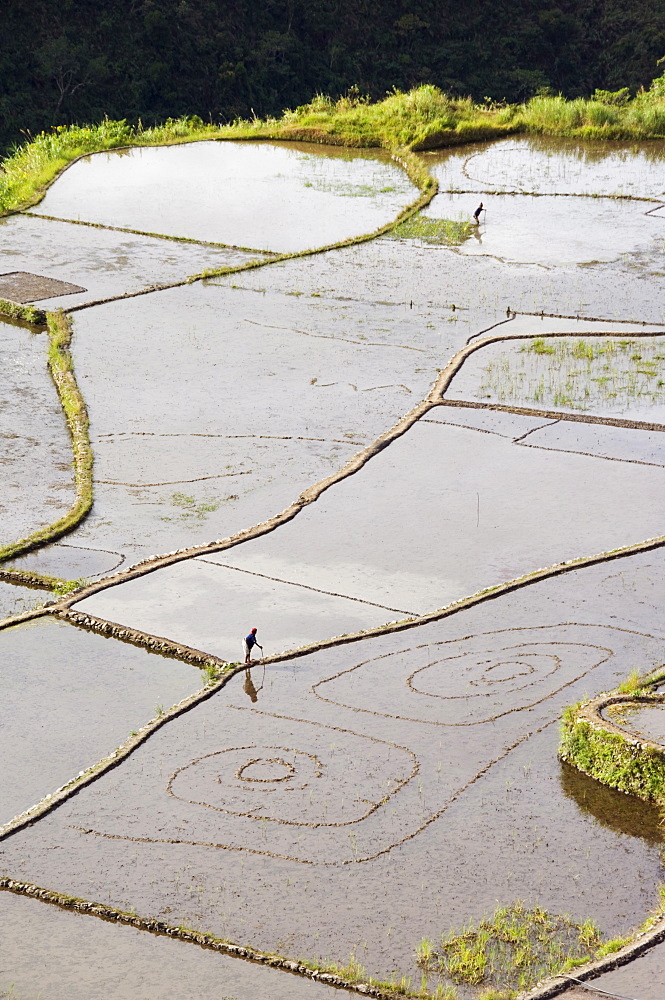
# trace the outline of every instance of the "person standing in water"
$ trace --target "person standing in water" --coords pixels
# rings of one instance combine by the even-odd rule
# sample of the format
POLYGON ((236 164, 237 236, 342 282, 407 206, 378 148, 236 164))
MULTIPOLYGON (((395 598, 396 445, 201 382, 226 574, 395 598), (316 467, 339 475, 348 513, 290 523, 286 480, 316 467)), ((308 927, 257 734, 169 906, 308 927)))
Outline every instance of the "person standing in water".
POLYGON ((248 664, 251 662, 251 654, 252 648, 256 645, 263 651, 263 647, 258 642, 256 636, 257 628, 252 628, 250 632, 243 641, 243 647, 245 654, 245 663, 248 664))
POLYGON ((474 210, 473 216, 474 220, 477 225, 479 224, 479 217, 482 211, 484 211, 482 200, 481 202, 475 211, 474 210))

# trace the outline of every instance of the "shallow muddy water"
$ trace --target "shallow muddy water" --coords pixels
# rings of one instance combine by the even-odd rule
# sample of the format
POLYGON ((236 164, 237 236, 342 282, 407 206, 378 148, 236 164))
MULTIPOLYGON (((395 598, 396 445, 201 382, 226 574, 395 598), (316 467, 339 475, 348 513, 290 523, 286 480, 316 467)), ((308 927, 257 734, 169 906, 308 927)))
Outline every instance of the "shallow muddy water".
POLYGON ((57 180, 38 207, 42 213, 57 217, 79 219, 156 233, 214 241, 245 247, 284 252, 303 250, 369 232, 391 221, 418 194, 401 169, 381 153, 336 149, 331 156, 324 146, 280 145, 257 142, 199 142, 168 147, 142 148, 95 154, 76 163, 57 180))
POLYGON ((426 394, 434 377, 442 338, 448 351, 452 333, 426 329, 406 312, 375 304, 359 306, 279 293, 262 295, 239 289, 197 285, 142 299, 123 302, 76 314, 73 356, 89 410, 95 456, 95 506, 90 517, 71 537, 71 543, 144 555, 225 536, 271 516, 294 501, 301 491, 336 470, 426 394))
POLYGON ((93 579, 98 576, 107 575, 118 569, 124 563, 121 553, 111 551, 91 549, 60 541, 43 547, 11 560, 8 564, 14 568, 43 575, 57 577, 68 581, 93 579))
POLYGON ((8 544, 54 521, 67 512, 74 501, 70 439, 57 395, 46 365, 48 342, 45 333, 36 334, 20 326, 0 321, 0 368, 2 372, 0 397, 0 545, 8 544))
POLYGON ((158 572, 104 591, 76 605, 77 609, 122 622, 132 621, 145 631, 170 638, 206 651, 232 662, 244 659, 242 640, 256 621, 262 623, 259 638, 265 633, 265 655, 272 655, 336 635, 363 630, 405 615, 399 610, 297 584, 256 574, 250 562, 243 571, 224 564, 223 554, 176 564, 158 572))
POLYGON ((0 996, 11 996, 12 1000, 85 1000, 103 996, 105 1000, 126 1000, 129 995, 145 1000, 307 1000, 346 1000, 355 995, 279 971, 205 950, 193 945, 104 921, 4 891, 0 893, 0 915, 2 951, 2 968, 0 972, 0 996))
MULTIPOLYGON (((273 579, 374 603, 386 609, 380 622, 431 611, 491 585, 582 553, 593 554, 664 532, 657 498, 663 493, 663 472, 658 466, 606 462, 586 455, 517 447, 512 441, 454 425, 420 423, 376 456, 356 474, 331 488, 292 520, 266 535, 205 558, 206 561, 251 572, 243 577, 243 592, 249 607, 264 608, 274 591, 273 579)), ((192 571, 176 565, 91 596, 80 604, 80 609, 158 634, 169 635, 174 596, 193 583, 192 571)), ((215 608, 229 609, 231 621, 236 620, 234 583, 228 576, 198 573, 196 590, 199 603, 180 604, 178 631, 184 628, 197 649, 210 640, 209 622, 215 608)), ((308 639, 352 631, 351 616, 349 626, 340 628, 337 615, 322 621, 308 639)), ((228 636, 230 623, 224 610, 214 616, 221 636, 228 636)))
MULTIPOLYGON (((651 464, 661 466, 665 466, 665 433, 657 431, 648 431, 579 423, 562 420, 554 420, 529 434, 520 444, 525 447, 534 447, 590 454, 616 461, 651 464)), ((459 412, 454 407, 453 412, 459 412)))
POLYGON ((621 728, 641 738, 650 740, 659 743, 665 743, 665 707, 661 705, 633 705, 627 703, 608 707, 603 712, 603 716, 621 728))
POLYGON ((662 637, 651 637, 638 620, 646 613, 642 592, 626 584, 644 574, 662 585, 663 555, 650 554, 561 576, 488 602, 440 622, 275 665, 236 677, 216 696, 162 729, 123 763, 36 825, 0 844, 0 869, 47 886, 157 916, 168 911, 170 919, 288 954, 347 960, 352 950, 373 975, 417 974, 413 961, 416 944, 520 897, 580 920, 591 914, 606 934, 624 933, 654 904, 661 872, 661 834, 655 812, 560 766, 556 758, 559 712, 589 690, 610 689, 637 663, 645 671, 662 659, 662 637), (603 893, 598 895, 598 870, 603 872, 603 893))
POLYGON ((654 259, 631 253, 609 263, 590 266, 541 267, 537 259, 527 263, 508 263, 490 256, 468 256, 446 247, 426 245, 413 240, 380 239, 374 242, 335 251, 325 255, 285 262, 256 271, 214 280, 218 283, 238 285, 264 292, 278 289, 303 296, 329 297, 332 301, 388 303, 424 317, 423 328, 445 329, 454 324, 460 340, 506 318, 506 310, 528 310, 539 315, 543 312, 571 316, 637 320, 661 324, 665 307, 665 286, 660 248, 654 259))
POLYGON ((466 360, 446 391, 446 398, 552 410, 572 410, 665 424, 665 340, 661 337, 631 335, 621 338, 547 338, 534 342, 494 343, 480 349, 466 360))
POLYGON ((568 194, 665 198, 665 143, 657 141, 640 144, 625 142, 582 142, 572 139, 530 136, 509 138, 491 144, 483 143, 472 144, 461 150, 443 151, 425 154, 422 158, 444 189, 505 190, 515 192, 563 193, 568 194))
POLYGON ((3 778, 0 788, 0 825, 31 806, 125 741, 132 729, 137 729, 158 714, 158 705, 166 709, 201 687, 200 672, 194 667, 89 633, 53 618, 44 618, 0 630, 1 671, 0 676, 3 724, 0 730, 0 751, 3 762, 3 778))
MULTIPOLYGON (((261 255, 164 240, 21 215, 0 220, 0 262, 3 270, 25 270, 85 286, 86 291, 40 301, 40 307, 67 309, 79 304, 139 290, 156 284, 182 280, 208 269, 240 265, 261 255)), ((35 211, 44 210, 41 204, 35 211)))
MULTIPOLYGON (((660 943, 627 965, 607 973, 589 982, 589 986, 607 993, 622 996, 639 998, 639 1000, 661 1000, 665 978, 665 944, 660 943)), ((574 984, 561 996, 568 1000, 586 1000, 599 995, 574 984)))
MULTIPOLYGON (((665 556, 658 551, 551 578, 431 624, 244 671, 212 698, 161 729, 121 764, 39 822, 0 843, 0 872, 294 957, 360 961, 372 975, 419 977, 415 945, 520 898, 581 920, 591 916, 608 935, 628 932, 655 904, 662 873, 662 834, 656 811, 557 763, 557 721, 564 706, 662 663, 665 556)), ((472 212, 481 187, 540 190, 547 198, 488 196, 486 225, 460 252, 411 240, 381 240, 75 313, 75 373, 90 411, 95 467, 95 508, 74 533, 15 564, 68 579, 100 577, 147 555, 222 538, 274 515, 384 432, 426 395, 439 372, 468 339, 490 328, 543 337, 549 332, 635 334, 637 321, 663 323, 662 212, 644 216, 651 203, 550 197, 553 192, 660 194, 663 149, 603 146, 511 140, 428 157, 446 187, 473 187, 474 195, 439 196, 430 213, 472 212)), ((239 660, 241 637, 255 625, 266 654, 420 612, 547 564, 661 534, 662 456, 661 434, 440 404, 416 426, 284 526, 257 540, 110 588, 83 602, 84 609, 239 660)), ((41 204, 117 224, 267 247, 305 246, 368 229, 394 216, 415 194, 397 167, 371 154, 287 146, 206 144, 90 157, 65 173, 41 204)), ((5 820, 103 756, 143 723, 201 684, 197 670, 50 619, 0 632, 8 710, 5 820)), ((254 967, 23 900, 8 904, 3 892, 0 907, 17 925, 9 940, 17 985, 28 997, 48 983, 38 970, 43 940, 61 943, 72 974, 61 971, 53 947, 43 964, 71 995, 114 994, 113 970, 98 954, 120 955, 142 994, 188 996, 186 980, 219 986, 220 997, 317 995, 324 988, 292 979, 248 980, 232 969, 254 967), (21 951, 23 920, 44 928, 37 944, 21 951)), ((90 291, 55 304, 72 304, 250 258, 243 254, 31 218, 3 222, 7 270, 24 269, 83 284, 90 291)), ((487 362, 484 348, 466 363, 450 389, 467 401, 487 362)), ((659 419, 655 395, 641 419, 659 419)))
MULTIPOLYGON (((658 254, 662 263, 662 241, 665 234, 664 219, 643 214, 655 206, 648 202, 621 202, 608 199, 544 197, 487 195, 483 203, 486 207, 480 226, 474 228, 472 234, 457 250, 464 255, 493 256, 512 263, 536 263, 540 268, 596 264, 613 261, 632 253, 658 254)), ((469 219, 479 199, 471 195, 451 194, 439 193, 423 213, 423 218, 469 219)))
POLYGON ((12 615, 18 614, 35 609, 53 597, 52 593, 48 590, 38 589, 15 585, 0 581, 0 621, 12 615))

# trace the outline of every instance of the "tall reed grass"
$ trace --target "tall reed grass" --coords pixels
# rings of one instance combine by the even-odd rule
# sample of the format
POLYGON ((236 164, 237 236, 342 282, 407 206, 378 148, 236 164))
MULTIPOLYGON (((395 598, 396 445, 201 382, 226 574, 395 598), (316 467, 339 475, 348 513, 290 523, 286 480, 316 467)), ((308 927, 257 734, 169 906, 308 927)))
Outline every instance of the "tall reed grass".
POLYGON ((454 98, 428 83, 405 93, 396 90, 381 101, 372 103, 354 88, 338 100, 319 94, 309 103, 283 113, 280 118, 240 120, 225 126, 206 125, 198 116, 169 119, 165 124, 151 128, 106 119, 97 125, 58 127, 29 139, 2 162, 0 173, 0 215, 34 205, 60 170, 80 155, 130 145, 156 145, 204 139, 282 139, 316 141, 355 147, 382 147, 394 154, 426 150, 501 137, 515 132, 568 136, 581 138, 645 140, 665 138, 665 73, 631 100, 625 88, 617 92, 597 91, 592 98, 568 100, 561 96, 536 96, 523 105, 476 104, 469 98, 454 98))
POLYGON ((126 121, 112 121, 107 119, 96 125, 57 126, 51 131, 32 136, 1 163, 0 174, 0 213, 4 214, 35 204, 56 175, 73 160, 85 154, 132 145, 158 145, 207 138, 220 132, 216 127, 204 124, 199 117, 170 119, 162 125, 147 129, 143 128, 140 122, 135 126, 128 125, 126 121))

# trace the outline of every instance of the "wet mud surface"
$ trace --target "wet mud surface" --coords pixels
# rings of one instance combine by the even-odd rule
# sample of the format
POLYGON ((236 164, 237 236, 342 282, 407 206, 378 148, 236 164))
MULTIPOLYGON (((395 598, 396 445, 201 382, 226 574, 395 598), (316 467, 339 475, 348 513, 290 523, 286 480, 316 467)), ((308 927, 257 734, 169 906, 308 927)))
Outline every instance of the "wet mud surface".
POLYGON ((125 762, 33 827, 3 842, 0 867, 60 891, 96 897, 107 892, 113 905, 156 916, 167 907, 177 920, 265 948, 345 960, 353 948, 373 974, 410 971, 416 943, 524 894, 549 909, 583 919, 591 913, 608 935, 626 931, 654 902, 661 869, 658 819, 649 809, 560 766, 556 758, 559 711, 587 691, 611 688, 638 662, 646 670, 660 662, 663 636, 645 631, 642 595, 629 587, 625 573, 658 575, 664 557, 652 554, 552 579, 460 613, 441 622, 323 652, 251 672, 251 686, 243 673, 212 699, 160 730, 125 762), (602 898, 596 893, 599 867, 607 878, 602 898), (484 838, 468 837, 480 828, 484 838))
POLYGON ((0 321, 0 365, 2 372, 0 395, 0 545, 7 544, 56 520, 69 509, 74 500, 70 439, 61 407, 46 364, 48 345, 46 333, 34 333, 24 327, 0 321))
POLYGON ((76 163, 55 183, 39 206, 38 212, 56 217, 83 220, 145 231, 220 242, 258 249, 286 252, 327 245, 344 238, 370 232, 388 222, 413 200, 416 192, 399 167, 375 151, 328 150, 318 145, 299 147, 264 143, 199 142, 164 148, 143 148, 96 154, 76 163))
MULTIPOLYGON (((564 574, 467 608, 437 622, 242 671, 214 696, 159 729, 120 764, 33 825, 0 842, 0 873, 296 958, 361 962, 371 975, 419 978, 415 946, 519 898, 581 921, 591 916, 608 936, 628 933, 655 906, 662 875, 662 831, 656 811, 559 764, 557 723, 563 707, 662 663, 664 557, 659 550, 564 574)), ((557 192, 661 196, 663 150, 512 140, 424 157, 446 188, 472 188, 473 195, 438 195, 430 214, 471 214, 481 189, 540 191, 546 198, 487 196, 488 222, 461 250, 390 238, 77 312, 72 346, 76 375, 90 413, 95 483, 93 512, 68 538, 15 561, 15 566, 70 579, 94 579, 151 555, 220 539, 273 516, 376 439, 424 398, 453 355, 489 327, 532 337, 556 333, 632 336, 663 318, 662 221, 651 202, 551 197, 557 192)), ((474 400, 485 348, 465 362, 442 404, 288 523, 260 538, 102 590, 79 605, 84 610, 238 661, 241 636, 255 624, 266 654, 420 613, 545 565, 663 534, 661 432, 455 405, 474 400)), ((393 165, 367 156, 288 147, 206 145, 91 157, 64 173, 38 210, 89 215, 85 192, 104 173, 104 221, 118 226, 121 197, 133 227, 220 239, 242 246, 322 243, 330 222, 345 236, 391 219, 414 192, 393 165), (261 194, 249 205, 220 169, 238 156, 251 166, 242 179, 261 194), (131 206, 144 177, 153 179, 144 217, 131 206), (177 172, 192 169, 191 203, 177 172), (278 228, 293 196, 300 213, 278 228)), ((143 723, 200 685, 199 671, 53 619, 0 632, 10 717, 6 819, 96 761, 143 723)), ((250 255, 32 218, 5 220, 7 268, 79 282, 91 291, 72 303, 174 279, 250 255)), ((77 939, 85 956, 116 947, 141 990, 143 970, 160 961, 159 996, 188 995, 169 966, 175 948, 237 971, 219 996, 262 995, 263 982, 243 979, 245 963, 69 914, 1 893, 0 912, 53 914, 56 943, 75 919, 97 928, 77 939)), ((43 985, 12 930, 18 996, 43 985)), ((290 978, 265 993, 275 998, 324 988, 290 978)), ((84 993, 97 960, 83 961, 68 951, 84 993)), ((647 399, 641 418, 657 421, 658 399, 647 399)))
POLYGON ((19 271, 0 275, 0 295, 15 302, 26 303, 86 291, 85 288, 42 276, 19 271))
POLYGON ((616 725, 641 739, 645 739, 660 743, 665 743, 665 709, 662 705, 639 706, 618 704, 612 713, 607 708, 602 712, 603 717, 610 719, 616 725))
POLYGON ((0 732, 3 778, 0 788, 0 824, 4 824, 98 760, 128 738, 130 732, 157 715, 159 704, 166 710, 202 685, 199 671, 185 664, 80 630, 61 621, 43 618, 4 629, 0 634, 3 667, 0 676, 4 720, 0 732))
POLYGON ((0 918, 3 962, 0 974, 0 996, 9 993, 13 1000, 34 1000, 47 996, 51 1000, 88 1000, 93 996, 103 996, 109 1000, 125 1000, 130 994, 145 1000, 254 1000, 261 998, 277 1000, 345 1000, 353 995, 278 971, 210 952, 189 944, 69 912, 3 891, 0 895, 0 918))

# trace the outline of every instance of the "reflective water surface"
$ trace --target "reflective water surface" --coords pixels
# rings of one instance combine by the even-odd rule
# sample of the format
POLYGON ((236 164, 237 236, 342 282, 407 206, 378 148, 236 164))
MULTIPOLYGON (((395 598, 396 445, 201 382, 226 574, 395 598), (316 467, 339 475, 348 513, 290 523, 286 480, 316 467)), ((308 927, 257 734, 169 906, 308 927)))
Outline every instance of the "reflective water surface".
MULTIPOLYGON (((662 662, 665 557, 657 550, 524 586, 423 627, 354 641, 242 672, 209 700, 164 726, 122 763, 35 825, 0 842, 0 872, 294 957, 362 963, 371 975, 420 978, 414 948, 518 898, 597 923, 607 935, 626 934, 656 904, 662 875, 662 831, 656 811, 559 765, 557 724, 564 706, 662 662)), ((69 536, 17 561, 22 567, 71 579, 98 577, 151 555, 223 538, 277 514, 309 486, 331 474, 414 407, 465 342, 491 328, 542 338, 563 331, 577 342, 592 331, 630 340, 665 316, 661 212, 654 203, 585 197, 619 191, 654 199, 663 190, 662 144, 605 146, 520 139, 426 156, 445 188, 472 189, 470 195, 439 194, 429 214, 469 216, 482 196, 488 211, 478 232, 460 250, 412 240, 383 239, 74 313, 73 359, 91 419, 96 502, 88 518, 69 536)), ((663 450, 660 432, 440 404, 349 479, 331 487, 289 523, 254 541, 105 589, 84 603, 91 611, 239 660, 242 636, 255 625, 265 654, 406 617, 550 563, 662 534, 663 450)), ((207 144, 95 156, 67 171, 38 210, 246 246, 300 248, 370 229, 394 217, 415 191, 384 155, 284 146, 207 144)), ((196 670, 50 619, 1 631, 6 818, 78 773, 201 682, 196 670)), ((108 957, 118 954, 136 995, 188 996, 189 981, 238 1000, 322 991, 309 982, 244 979, 247 966, 169 941, 150 938, 0 894, 4 945, 18 996, 47 987, 75 996, 118 993, 108 957)), ((81 283, 91 298, 131 291, 258 255, 20 217, 0 225, 6 270, 23 269, 81 283)), ((622 413, 658 416, 659 359, 630 346, 635 388, 622 413)), ((489 362, 514 364, 513 346, 471 358, 453 382, 447 403, 475 402, 489 362)), ((14 461, 27 521, 42 513, 47 466, 24 450, 14 461)), ((35 437, 35 456, 51 441, 47 419, 10 391, 11 434, 35 437)), ((588 414, 620 412, 604 373, 588 372, 588 414)), ((523 388, 530 370, 515 385, 525 406, 537 390, 523 388)), ((35 350, 22 369, 32 374, 43 355, 35 350)), ((501 406, 499 384, 484 399, 501 406)))
POLYGON ((327 245, 344 238, 370 232, 393 219, 418 194, 401 169, 381 153, 309 146, 303 148, 257 142, 200 142, 170 147, 141 148, 96 154, 74 164, 50 189, 37 211, 55 217, 79 219, 144 231, 199 239, 253 248, 286 252, 327 245))

